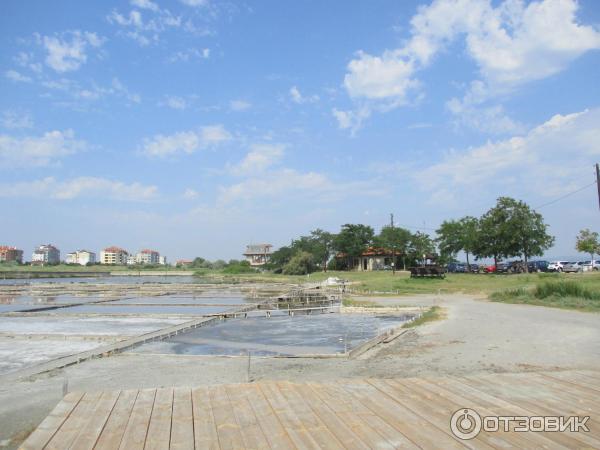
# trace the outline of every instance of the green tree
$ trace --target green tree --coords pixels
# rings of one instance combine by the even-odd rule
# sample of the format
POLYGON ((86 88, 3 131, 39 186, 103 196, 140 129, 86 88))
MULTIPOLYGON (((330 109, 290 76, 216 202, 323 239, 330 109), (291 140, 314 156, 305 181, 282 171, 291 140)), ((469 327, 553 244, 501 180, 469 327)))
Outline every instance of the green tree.
POLYGON ((589 253, 593 262, 594 259, 594 254, 600 253, 600 237, 598 232, 593 232, 588 229, 582 229, 579 233, 576 239, 576 250, 583 253, 589 253))
POLYGON ((311 230, 310 240, 312 241, 312 249, 311 253, 316 261, 319 263, 323 272, 327 272, 327 264, 334 249, 335 234, 320 229, 311 230))
POLYGON ((478 257, 493 257, 496 267, 499 258, 515 256, 523 256, 526 270, 528 259, 532 256, 541 255, 554 244, 554 238, 547 233, 547 227, 541 215, 530 208, 526 203, 507 197, 499 197, 496 205, 483 215, 480 221, 474 251, 478 257))
POLYGON ((347 266, 349 270, 353 267, 353 259, 361 255, 373 241, 374 235, 374 231, 372 227, 361 224, 346 224, 342 226, 340 233, 334 238, 334 248, 340 252, 345 253, 347 260, 347 266))
POLYGON ((432 255, 435 251, 435 244, 431 237, 427 234, 423 232, 418 231, 412 235, 411 240, 409 246, 409 254, 414 262, 423 260, 423 255, 432 255))
MULTIPOLYGON (((404 268, 406 268, 405 258, 408 253, 409 247, 411 241, 412 235, 409 230, 399 227, 392 227, 388 225, 383 227, 380 232, 374 239, 374 245, 383 248, 393 250, 395 254, 402 257, 404 268)), ((393 262, 396 266, 396 261, 393 262)))
POLYGON ((290 261, 283 267, 283 274, 288 275, 303 275, 308 274, 314 271, 315 267, 314 257, 311 253, 300 251, 292 257, 290 261))
POLYGON ((268 266, 273 269, 282 269, 291 259, 294 255, 295 252, 294 249, 288 246, 283 246, 271 254, 270 260, 268 266))
POLYGON ((465 252, 466 256, 467 264, 470 264, 469 258, 469 254, 472 253, 476 243, 477 237, 478 220, 470 216, 466 216, 457 221, 453 220, 443 222, 436 232, 438 236, 436 240, 441 256, 451 259, 461 250, 465 252))

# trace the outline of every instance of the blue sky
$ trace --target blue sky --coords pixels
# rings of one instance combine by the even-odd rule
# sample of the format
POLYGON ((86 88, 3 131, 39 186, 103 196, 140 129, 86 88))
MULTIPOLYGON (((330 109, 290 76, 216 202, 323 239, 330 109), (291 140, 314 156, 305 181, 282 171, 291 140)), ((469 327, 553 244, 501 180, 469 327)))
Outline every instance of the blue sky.
POLYGON ((574 238, 580 228, 600 229, 593 163, 600 162, 600 5, 594 0, 497 1, 469 0, 346 2, 220 2, 208 0, 59 2, 3 1, 0 16, 0 191, 2 244, 15 245, 29 253, 39 243, 53 242, 65 253, 82 247, 94 250, 117 244, 133 252, 150 246, 171 258, 238 258, 247 243, 270 242, 278 246, 316 227, 336 231, 342 223, 366 223, 379 230, 394 212, 397 223, 430 232, 445 219, 482 214, 502 195, 514 196, 540 209, 557 240, 547 257, 574 255, 574 238), (584 187, 581 191, 555 202, 559 197, 584 187))

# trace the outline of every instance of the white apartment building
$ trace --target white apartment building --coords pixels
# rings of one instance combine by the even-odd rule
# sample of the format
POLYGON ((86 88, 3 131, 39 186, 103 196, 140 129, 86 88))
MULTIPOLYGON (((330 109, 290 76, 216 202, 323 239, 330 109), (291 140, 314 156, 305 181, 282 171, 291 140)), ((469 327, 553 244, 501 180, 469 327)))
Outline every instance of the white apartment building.
POLYGON ((43 264, 56 264, 60 263, 60 250, 54 246, 50 244, 45 244, 37 247, 34 251, 32 255, 32 263, 43 264))
POLYGON ((108 264, 123 265, 127 264, 128 252, 121 248, 114 246, 109 247, 100 252, 100 264, 108 264))
POLYGON ((65 261, 68 264, 78 264, 84 266, 88 264, 88 263, 93 264, 96 262, 96 254, 93 252, 85 250, 77 250, 79 251, 72 252, 67 254, 65 261))
POLYGON ((160 264, 160 255, 158 251, 147 249, 142 249, 136 256, 136 264, 160 264))

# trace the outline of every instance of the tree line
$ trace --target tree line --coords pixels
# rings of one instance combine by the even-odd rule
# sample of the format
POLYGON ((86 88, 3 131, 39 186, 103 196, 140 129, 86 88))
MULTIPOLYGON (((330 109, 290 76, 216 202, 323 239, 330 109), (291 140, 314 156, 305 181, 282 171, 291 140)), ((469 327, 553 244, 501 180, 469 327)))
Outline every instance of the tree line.
POLYGON ((479 217, 466 216, 457 220, 445 220, 436 231, 436 238, 420 231, 413 233, 407 229, 400 227, 384 226, 377 235, 372 227, 361 224, 344 224, 336 235, 319 229, 312 231, 309 235, 293 240, 289 246, 284 246, 272 254, 269 269, 286 274, 304 274, 319 270, 335 269, 340 270, 353 268, 353 261, 370 248, 391 250, 397 256, 396 267, 417 264, 427 255, 439 252, 438 259, 439 263, 446 263, 454 260, 460 251, 465 252, 468 264, 471 255, 477 259, 493 258, 495 266, 504 258, 517 257, 523 258, 526 268, 529 258, 536 256, 540 256, 554 244, 554 237, 548 234, 542 215, 531 209, 526 203, 507 197, 499 197, 495 206, 479 217))

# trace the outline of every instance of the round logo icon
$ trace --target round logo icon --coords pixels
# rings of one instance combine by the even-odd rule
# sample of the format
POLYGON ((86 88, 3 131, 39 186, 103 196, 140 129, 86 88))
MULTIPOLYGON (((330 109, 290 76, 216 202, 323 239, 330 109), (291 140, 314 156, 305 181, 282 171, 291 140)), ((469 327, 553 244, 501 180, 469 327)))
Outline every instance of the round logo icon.
POLYGON ((450 422, 450 427, 453 434, 457 437, 463 440, 470 440, 477 436, 481 430, 482 426, 482 420, 478 413, 472 409, 468 408, 464 408, 456 411, 452 416, 450 422))

